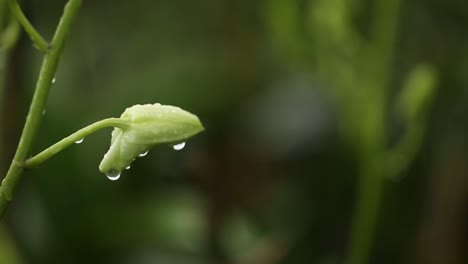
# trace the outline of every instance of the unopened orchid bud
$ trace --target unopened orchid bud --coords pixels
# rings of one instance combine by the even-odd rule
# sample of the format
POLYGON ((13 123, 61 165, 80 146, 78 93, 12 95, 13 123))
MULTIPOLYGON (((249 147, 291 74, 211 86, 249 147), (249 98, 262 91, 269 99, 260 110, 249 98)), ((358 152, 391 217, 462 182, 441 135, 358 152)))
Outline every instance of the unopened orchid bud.
POLYGON ((178 107, 168 105, 154 104, 147 104, 143 105, 135 105, 126 109, 119 119, 128 121, 129 127, 125 129, 119 128, 114 128, 112 135, 110 148, 104 157, 99 166, 100 171, 107 174, 110 177, 118 176, 122 170, 128 167, 135 158, 144 153, 156 145, 163 144, 175 144, 184 142, 189 138, 204 130, 204 129, 198 117, 178 107))
POLYGON ((437 75, 435 69, 434 69, 428 65, 422 64, 415 67, 410 73, 403 88, 398 101, 400 110, 407 122, 411 122, 420 121, 427 113, 428 108, 432 101, 435 93, 435 88, 437 81, 437 75))

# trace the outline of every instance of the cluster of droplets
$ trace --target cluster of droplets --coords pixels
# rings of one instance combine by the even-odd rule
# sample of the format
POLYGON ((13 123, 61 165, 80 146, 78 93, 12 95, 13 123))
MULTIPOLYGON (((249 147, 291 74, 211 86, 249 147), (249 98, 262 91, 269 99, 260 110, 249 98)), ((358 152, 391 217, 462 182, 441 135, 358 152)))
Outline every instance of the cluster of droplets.
MULTIPOLYGON (((112 181, 117 181, 120 177, 122 172, 114 169, 110 169, 112 170, 107 171, 106 175, 108 179, 112 181)), ((181 150, 185 147, 186 143, 185 142, 181 142, 172 146, 173 149, 177 151, 181 150)), ((145 151, 138 155, 138 157, 145 157, 149 152, 149 150, 145 151)), ((77 141, 74 143, 80 144, 84 140, 82 139, 77 141)), ((125 168, 127 170, 128 170, 132 167, 130 165, 125 168)))

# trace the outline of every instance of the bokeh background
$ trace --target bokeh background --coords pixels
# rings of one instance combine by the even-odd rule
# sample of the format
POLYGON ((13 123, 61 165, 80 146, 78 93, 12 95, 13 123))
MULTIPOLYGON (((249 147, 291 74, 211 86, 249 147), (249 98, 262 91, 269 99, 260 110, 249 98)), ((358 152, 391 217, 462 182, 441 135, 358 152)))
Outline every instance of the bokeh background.
MULTIPOLYGON (((36 153, 83 126, 104 118, 118 116, 130 105, 155 102, 179 106, 199 116, 207 131, 189 140, 183 150, 175 151, 169 146, 157 146, 145 157, 139 159, 114 183, 98 171, 98 165, 110 143, 110 128, 85 138, 83 143, 69 148, 36 169, 26 172, 14 200, 0 226, 0 263, 120 263, 124 264, 171 263, 185 264, 218 263, 240 264, 313 263, 331 264, 346 263, 352 239, 353 219, 359 205, 376 213, 375 230, 369 221, 371 240, 369 263, 413 263, 468 264, 468 205, 468 2, 453 0, 261 0, 155 0, 115 1, 84 1, 65 47, 38 137, 32 151, 36 153)), ((3 163, 8 164, 15 150, 35 84, 42 57, 32 46, 28 37, 22 32, 19 41, 7 58, 3 96, 3 163)), ((46 38, 50 40, 66 1, 24 0, 21 4, 31 21, 46 38)))

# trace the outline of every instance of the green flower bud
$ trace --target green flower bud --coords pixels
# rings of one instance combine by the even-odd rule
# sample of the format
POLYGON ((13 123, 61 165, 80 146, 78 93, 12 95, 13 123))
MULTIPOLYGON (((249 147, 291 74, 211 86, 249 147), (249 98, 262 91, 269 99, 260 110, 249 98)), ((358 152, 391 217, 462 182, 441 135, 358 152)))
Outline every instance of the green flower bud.
POLYGON ((420 120, 425 117, 427 111, 435 94, 435 90, 437 82, 437 74, 435 69, 428 65, 422 64, 417 66, 410 72, 399 98, 398 105, 401 112, 408 122, 422 121, 420 120))
POLYGON ((105 155, 99 166, 100 171, 110 176, 118 176, 122 170, 129 166, 134 159, 141 154, 146 152, 155 145, 162 144, 174 144, 182 142, 204 130, 204 129, 198 117, 178 107, 166 105, 156 104, 135 105, 126 109, 121 116, 121 120, 128 120, 130 126, 126 129, 118 128, 113 129, 110 149, 105 155))

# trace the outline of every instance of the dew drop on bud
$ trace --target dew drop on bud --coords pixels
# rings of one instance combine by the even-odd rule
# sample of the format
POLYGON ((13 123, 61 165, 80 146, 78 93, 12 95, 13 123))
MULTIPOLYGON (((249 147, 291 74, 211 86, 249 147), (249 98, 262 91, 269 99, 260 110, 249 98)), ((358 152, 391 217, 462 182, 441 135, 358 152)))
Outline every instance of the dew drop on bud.
POLYGON ((75 144, 79 144, 83 142, 84 140, 84 138, 81 139, 76 141, 75 140, 75 144))
POLYGON ((179 151, 177 150, 181 150, 185 147, 186 143, 184 142, 180 142, 182 143, 176 144, 172 146, 174 150, 179 151))
POLYGON ((112 169, 108 171, 107 171, 106 175, 109 180, 114 181, 118 180, 120 178, 121 172, 117 170, 113 169, 112 169))
POLYGON ((147 155, 149 151, 146 151, 138 155, 138 157, 143 157, 147 155))

